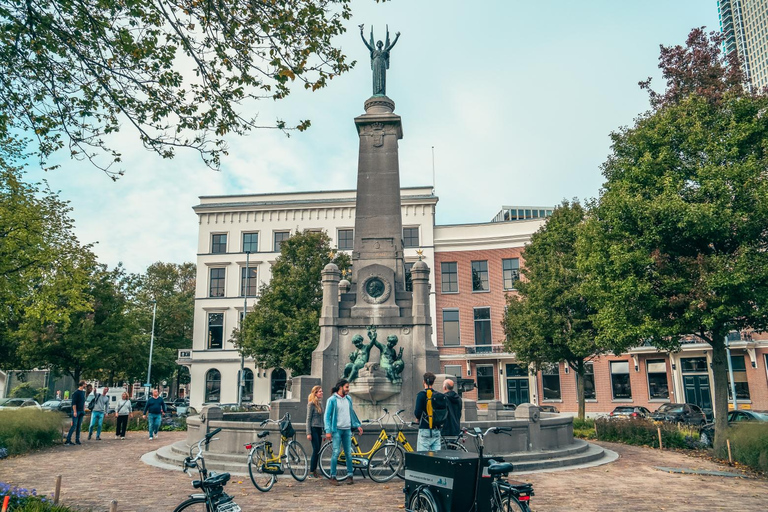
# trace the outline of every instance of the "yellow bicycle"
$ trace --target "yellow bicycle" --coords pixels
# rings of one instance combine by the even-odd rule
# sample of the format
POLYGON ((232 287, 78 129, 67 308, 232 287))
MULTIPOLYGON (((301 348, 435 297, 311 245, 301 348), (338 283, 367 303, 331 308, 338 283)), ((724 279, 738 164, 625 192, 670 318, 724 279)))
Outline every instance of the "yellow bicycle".
POLYGON ((246 444, 245 448, 249 451, 248 458, 248 469, 251 480, 257 489, 263 492, 269 491, 273 486, 279 474, 283 474, 286 467, 292 476, 298 481, 304 481, 308 474, 308 463, 306 454, 301 444, 294 440, 295 432, 290 420, 290 414, 286 413, 282 420, 266 420, 261 423, 261 427, 271 422, 279 425, 281 438, 279 450, 276 455, 273 450, 273 444, 264 438, 270 435, 270 431, 263 431, 256 436, 262 441, 246 444))
MULTIPOLYGON (((351 454, 353 469, 358 469, 369 476, 374 482, 381 483, 391 480, 404 466, 405 451, 400 442, 400 434, 406 443, 408 443, 401 431, 396 438, 390 438, 382 424, 382 420, 390 414, 384 409, 384 414, 373 422, 378 423, 381 429, 378 437, 370 450, 363 452, 355 436, 352 436, 353 453, 351 454)), ((330 468, 333 455, 333 444, 327 441, 321 449, 319 456, 319 463, 320 469, 324 476, 331 478, 330 468)), ((347 479, 346 460, 346 455, 342 449, 337 459, 337 480, 347 479)), ((362 423, 372 423, 369 419, 362 423)))

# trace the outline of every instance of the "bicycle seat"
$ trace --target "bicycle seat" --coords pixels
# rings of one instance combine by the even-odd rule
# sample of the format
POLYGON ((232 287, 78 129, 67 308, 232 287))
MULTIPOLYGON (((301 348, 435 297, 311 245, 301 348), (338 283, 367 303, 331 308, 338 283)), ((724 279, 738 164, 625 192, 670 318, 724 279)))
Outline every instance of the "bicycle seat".
POLYGON ((216 487, 225 485, 230 479, 230 473, 221 473, 210 477, 205 480, 202 485, 206 487, 216 487))
POLYGON ((489 475, 498 475, 511 473, 513 469, 513 465, 510 463, 500 463, 489 466, 488 471, 489 475))
POLYGON ((263 438, 270 435, 270 432, 268 431, 262 431, 264 432, 260 432, 257 436, 259 438, 263 438))

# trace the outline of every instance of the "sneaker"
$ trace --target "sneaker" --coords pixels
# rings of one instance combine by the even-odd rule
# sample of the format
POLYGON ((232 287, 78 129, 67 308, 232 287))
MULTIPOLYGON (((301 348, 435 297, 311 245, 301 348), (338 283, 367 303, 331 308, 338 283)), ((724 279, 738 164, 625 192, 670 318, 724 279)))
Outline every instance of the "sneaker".
POLYGON ((350 474, 346 480, 345 484, 350 485, 354 484, 354 480, 352 476, 350 474))
POLYGON ((70 441, 66 441, 65 440, 64 445, 73 445, 75 444, 70 441))
POLYGON ((321 477, 320 471, 316 470, 311 473, 311 474, 313 478, 320 479, 321 477))
POLYGON ((96 437, 96 440, 101 440, 101 438, 100 437, 96 437))
POLYGON ((340 485, 339 481, 335 478, 337 477, 331 477, 329 480, 330 484, 334 486, 336 486, 340 485))
POLYGON ((149 439, 151 442, 153 439, 153 437, 150 436, 149 439))
POLYGON ((125 437, 121 437, 121 440, 125 440, 126 438, 125 437))
POLYGON ((75 443, 76 445, 80 445, 83 444, 79 441, 76 441, 75 443))
POLYGON ((89 433, 88 438, 88 440, 91 440, 92 436, 92 433, 89 433))

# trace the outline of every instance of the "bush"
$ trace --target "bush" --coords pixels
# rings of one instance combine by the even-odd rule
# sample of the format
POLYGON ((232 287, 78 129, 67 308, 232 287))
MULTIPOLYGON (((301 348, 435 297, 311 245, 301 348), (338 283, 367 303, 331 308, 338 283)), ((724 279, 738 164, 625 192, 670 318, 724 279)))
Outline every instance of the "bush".
POLYGON ((691 448, 694 441, 692 432, 681 430, 677 425, 668 423, 657 424, 651 421, 638 419, 627 420, 611 419, 613 420, 599 419, 595 421, 597 428, 597 439, 601 441, 619 442, 632 445, 647 446, 659 448, 658 428, 661 430, 663 448, 691 448))
POLYGON ((14 387, 9 393, 9 397, 14 398, 32 398, 41 403, 42 403, 47 392, 47 388, 35 388, 31 383, 23 383, 14 387))
POLYGON ((12 487, 8 484, 0 482, 0 505, 5 497, 10 495, 9 508, 9 512, 74 512, 72 508, 54 505, 47 498, 38 496, 34 489, 30 490, 24 488, 12 487))
MULTIPOLYGON (((734 461, 759 471, 768 472, 768 424, 755 422, 736 424, 727 430, 726 437, 730 440, 732 456, 734 461)), ((723 452, 717 454, 720 458, 727 459, 727 448, 723 448, 723 452)))
POLYGON ((0 447, 6 447, 10 455, 17 455, 56 444, 62 441, 62 427, 64 418, 61 414, 43 411, 31 408, 22 408, 18 410, 0 410, 0 447))
POLYGON ((578 418, 574 418, 573 421, 574 436, 583 439, 595 439, 595 427, 594 429, 595 422, 593 419, 589 419, 581 420, 578 418))

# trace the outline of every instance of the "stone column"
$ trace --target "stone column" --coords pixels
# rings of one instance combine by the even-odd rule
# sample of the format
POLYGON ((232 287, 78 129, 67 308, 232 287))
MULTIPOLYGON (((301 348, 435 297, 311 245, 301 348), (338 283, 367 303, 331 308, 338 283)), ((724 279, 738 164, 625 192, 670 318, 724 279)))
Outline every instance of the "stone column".
POLYGON ((325 387, 324 391, 328 394, 332 385, 336 382, 340 374, 339 367, 339 343, 337 323, 339 315, 339 291, 340 271, 334 263, 329 263, 322 272, 323 301, 320 322, 320 337, 317 348, 313 352, 312 356, 311 375, 315 377, 319 377, 325 387))

